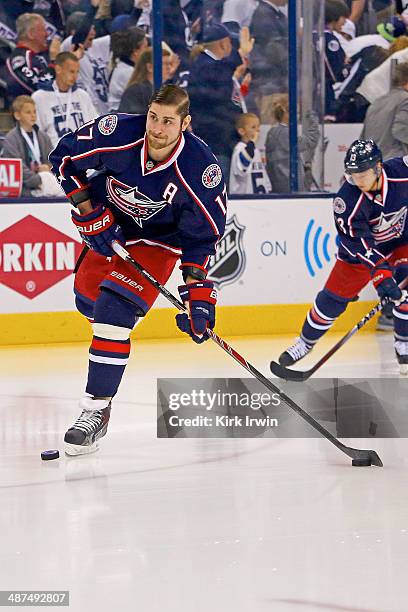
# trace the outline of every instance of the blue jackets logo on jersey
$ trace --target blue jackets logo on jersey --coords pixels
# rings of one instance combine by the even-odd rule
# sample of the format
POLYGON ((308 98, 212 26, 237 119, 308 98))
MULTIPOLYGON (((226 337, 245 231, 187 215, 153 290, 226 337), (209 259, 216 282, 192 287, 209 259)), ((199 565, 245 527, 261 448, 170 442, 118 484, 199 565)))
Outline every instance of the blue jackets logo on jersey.
POLYGON ((213 281, 217 288, 235 281, 241 276, 245 268, 246 260, 242 240, 245 227, 239 224, 235 215, 227 221, 224 235, 219 241, 216 248, 216 253, 211 257, 208 272, 208 279, 213 281))
POLYGON ((112 177, 108 177, 106 184, 109 200, 123 212, 128 215, 143 229, 143 221, 147 221, 164 208, 169 203, 164 200, 156 203, 147 196, 139 191, 137 187, 132 187, 120 182, 112 177))
POLYGON ((373 225, 371 229, 376 244, 399 238, 403 235, 407 216, 407 206, 405 206, 398 211, 386 214, 381 213, 380 217, 373 219, 370 223, 373 225))

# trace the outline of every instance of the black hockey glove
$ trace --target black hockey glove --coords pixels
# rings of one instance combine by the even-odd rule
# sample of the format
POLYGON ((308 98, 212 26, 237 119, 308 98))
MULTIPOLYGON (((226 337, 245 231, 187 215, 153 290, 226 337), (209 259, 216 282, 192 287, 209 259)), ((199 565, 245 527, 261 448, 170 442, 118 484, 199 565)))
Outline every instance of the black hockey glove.
POLYGON ((373 284, 376 289, 382 304, 385 305, 391 302, 398 303, 403 299, 403 294, 397 283, 393 277, 391 269, 381 268, 374 271, 372 279, 373 284))

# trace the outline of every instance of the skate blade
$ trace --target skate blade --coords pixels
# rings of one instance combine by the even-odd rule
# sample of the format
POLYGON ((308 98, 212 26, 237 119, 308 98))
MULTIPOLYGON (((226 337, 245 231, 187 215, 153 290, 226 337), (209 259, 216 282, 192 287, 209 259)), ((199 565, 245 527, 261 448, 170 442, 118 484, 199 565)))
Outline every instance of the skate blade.
POLYGON ((96 443, 88 446, 76 445, 65 442, 64 443, 65 454, 69 456, 74 456, 91 454, 97 451, 99 448, 98 444, 96 443))
POLYGON ((400 374, 405 376, 408 375, 408 364, 400 364, 400 374))
POLYGON ((392 326, 377 324, 376 329, 376 331, 389 332, 394 332, 394 327, 392 326))

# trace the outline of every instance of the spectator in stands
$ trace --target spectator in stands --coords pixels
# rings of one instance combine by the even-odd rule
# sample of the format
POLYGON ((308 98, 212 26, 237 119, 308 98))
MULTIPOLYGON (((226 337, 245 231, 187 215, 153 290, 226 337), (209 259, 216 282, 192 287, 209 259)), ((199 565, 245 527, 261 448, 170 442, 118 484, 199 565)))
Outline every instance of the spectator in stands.
POLYGON ((223 8, 222 18, 221 21, 229 28, 231 24, 235 23, 239 25, 239 29, 244 26, 250 27, 252 17, 258 3, 257 0, 225 0, 223 8))
POLYGON ((127 30, 111 34, 111 44, 113 69, 110 76, 109 89, 109 97, 108 99, 110 110, 117 110, 123 93, 126 88, 142 52, 147 48, 148 44, 146 36, 144 31, 138 27, 134 26, 127 30))
POLYGON ((406 26, 401 19, 394 17, 391 21, 377 26, 377 34, 371 34, 359 36, 348 42, 345 49, 351 64, 349 76, 342 82, 337 84, 336 94, 340 108, 337 113, 337 121, 346 122, 363 122, 368 105, 368 101, 358 92, 360 86, 367 75, 385 61, 390 53, 394 50, 399 37, 403 36, 406 32, 406 26))
POLYGON ((265 194, 271 192, 271 185, 259 150, 256 146, 260 131, 260 122, 258 116, 252 113, 243 113, 237 116, 236 125, 236 129, 240 137, 240 141, 236 145, 232 154, 229 188, 229 194, 265 194))
POLYGON ((17 95, 30 94, 45 84, 54 81, 54 71, 42 54, 49 50, 49 60, 53 61, 59 51, 60 44, 58 39, 53 39, 48 50, 46 23, 43 17, 35 13, 24 13, 18 17, 16 22, 17 34, 17 46, 6 61, 8 94, 12 101, 17 95))
POLYGON ((356 25, 358 35, 363 35, 375 33, 377 24, 391 19, 393 12, 393 0, 344 0, 350 10, 350 18, 356 25))
POLYGON ((248 28, 244 27, 240 31, 239 47, 238 51, 233 50, 229 30, 220 24, 215 24, 205 27, 203 34, 203 43, 195 48, 196 59, 192 62, 188 88, 192 118, 193 131, 209 145, 216 156, 223 171, 224 177, 229 177, 231 155, 236 142, 235 120, 241 109, 232 102, 233 86, 233 76, 236 68, 246 61, 253 47, 254 41, 250 37, 248 28))
POLYGON ((55 62, 55 81, 45 89, 39 90, 32 95, 37 107, 37 123, 40 129, 48 135, 54 148, 62 136, 69 131, 74 131, 85 123, 95 118, 98 114, 92 103, 91 99, 88 93, 76 86, 79 72, 79 60, 72 52, 63 52, 57 55, 55 62))
MULTIPOLYGON (((289 140, 289 101, 287 93, 275 98, 273 106, 274 120, 275 125, 271 127, 267 135, 265 146, 267 172, 271 183, 273 193, 290 193, 289 175, 290 171, 289 157, 290 153, 289 140)), ((310 168, 306 167, 305 158, 312 159, 320 135, 317 114, 311 111, 306 114, 306 123, 303 127, 303 133, 298 138, 298 191, 305 191, 307 187, 305 183, 305 173, 310 172, 310 168)))
MULTIPOLYGON (((153 91, 153 52, 151 48, 144 50, 141 55, 121 99, 118 111, 133 114, 146 114, 153 91)), ((172 55, 168 49, 163 49, 162 54, 162 77, 164 83, 171 78, 173 64, 172 55)))
POLYGON ((288 92, 288 19, 284 10, 288 0, 260 0, 252 16, 250 31, 255 40, 254 46, 250 59, 250 65, 252 77, 252 87, 257 100, 261 123, 271 124, 273 122, 272 105, 275 95, 288 92))
POLYGON ((94 24, 94 18, 97 10, 97 6, 91 6, 85 16, 81 21, 72 23, 70 27, 75 28, 67 38, 63 42, 61 46, 61 51, 73 51, 82 50, 82 56, 80 59, 80 70, 78 80, 78 86, 88 92, 91 97, 93 103, 99 114, 106 114, 109 110, 108 97, 110 50, 110 35, 106 35, 95 39, 96 32, 94 24))
POLYGON ((391 84, 393 64, 401 62, 408 62, 408 36, 400 36, 392 45, 390 49, 390 54, 386 60, 373 70, 366 75, 361 84, 355 92, 360 96, 360 102, 361 106, 366 107, 380 97, 389 91, 391 84))
POLYGON ((20 95, 14 101, 12 106, 13 116, 18 124, 5 137, 3 145, 2 157, 21 159, 23 168, 23 188, 22 195, 62 195, 59 186, 50 170, 50 165, 47 160, 52 147, 49 137, 36 127, 36 109, 34 101, 28 95, 20 95))
POLYGON ((373 138, 380 148, 382 152, 384 159, 389 159, 393 157, 402 157, 408 154, 408 63, 400 63, 395 68, 393 77, 391 90, 373 102, 369 108, 366 116, 362 133, 361 138, 366 139, 373 138))
POLYGON ((344 25, 349 14, 349 9, 343 0, 326 0, 325 3, 325 95, 325 119, 331 121, 335 121, 338 108, 336 89, 339 83, 345 80, 349 74, 349 65, 344 51, 337 37, 341 32, 344 25))
POLYGON ((182 3, 178 0, 161 0, 161 5, 163 20, 163 40, 169 45, 172 50, 180 59, 183 64, 187 64, 189 60, 189 54, 192 47, 192 42, 191 25, 187 15, 182 7, 182 3))
POLYGON ((18 17, 25 13, 30 13, 34 12, 42 16, 46 20, 47 30, 51 39, 57 32, 60 36, 63 32, 65 19, 63 6, 59 0, 41 0, 41 2, 33 2, 33 0, 3 0, 0 4, 0 37, 13 41, 17 40, 16 25, 16 21, 18 17))

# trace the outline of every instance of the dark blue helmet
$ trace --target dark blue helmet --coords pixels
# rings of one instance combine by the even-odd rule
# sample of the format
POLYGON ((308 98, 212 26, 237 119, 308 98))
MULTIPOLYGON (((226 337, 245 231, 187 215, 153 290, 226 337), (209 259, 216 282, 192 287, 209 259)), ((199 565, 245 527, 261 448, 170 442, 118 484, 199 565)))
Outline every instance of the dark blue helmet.
POLYGON ((347 152, 344 161, 345 171, 350 174, 351 173, 363 172, 376 166, 378 162, 382 162, 382 155, 381 151, 372 139, 368 140, 357 139, 352 143, 347 152))

